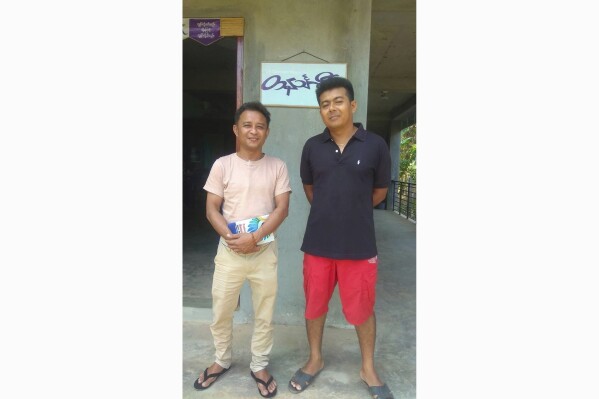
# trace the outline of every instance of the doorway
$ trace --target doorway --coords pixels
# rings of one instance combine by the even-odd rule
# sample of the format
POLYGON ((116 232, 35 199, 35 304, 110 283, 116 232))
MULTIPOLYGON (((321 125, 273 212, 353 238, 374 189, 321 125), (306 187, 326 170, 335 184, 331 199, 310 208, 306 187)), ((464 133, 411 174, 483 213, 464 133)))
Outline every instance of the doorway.
POLYGON ((224 37, 216 42, 206 46, 191 39, 183 39, 183 150, 183 276, 183 306, 198 308, 211 307, 211 280, 213 268, 213 260, 219 238, 206 219, 205 214, 206 195, 203 188, 213 163, 217 158, 235 152, 236 141, 232 129, 234 113, 237 105, 238 81, 237 77, 238 63, 238 39, 234 37, 224 37))
POLYGON ((209 46, 205 46, 191 39, 183 40, 183 156, 184 226, 190 228, 207 223, 204 218, 205 198, 203 187, 213 162, 219 157, 235 152, 235 137, 232 131, 233 117, 236 107, 236 90, 237 40, 233 37, 225 37, 209 46))

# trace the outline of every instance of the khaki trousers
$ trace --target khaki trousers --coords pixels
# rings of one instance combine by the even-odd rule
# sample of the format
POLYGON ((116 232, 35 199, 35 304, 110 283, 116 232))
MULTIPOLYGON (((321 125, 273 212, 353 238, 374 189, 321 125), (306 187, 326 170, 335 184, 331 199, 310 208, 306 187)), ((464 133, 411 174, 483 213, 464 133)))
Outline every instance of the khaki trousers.
POLYGON ((229 368, 232 360, 233 316, 238 303, 239 294, 245 280, 248 280, 251 288, 254 314, 254 327, 251 344, 252 360, 249 367, 254 373, 263 369, 268 365, 269 356, 273 343, 273 334, 272 319, 277 289, 277 262, 278 252, 276 240, 263 246, 259 252, 246 255, 236 253, 220 242, 215 259, 215 268, 212 287, 213 309, 213 322, 211 328, 216 351, 215 355, 216 361, 221 367, 229 368))

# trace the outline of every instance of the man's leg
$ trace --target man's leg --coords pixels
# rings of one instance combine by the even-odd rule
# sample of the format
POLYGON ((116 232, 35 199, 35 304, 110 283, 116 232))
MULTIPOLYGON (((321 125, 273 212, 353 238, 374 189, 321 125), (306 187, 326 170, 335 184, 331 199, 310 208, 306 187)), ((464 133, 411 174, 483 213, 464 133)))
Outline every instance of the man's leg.
POLYGON ((307 374, 313 375, 323 368, 324 364, 322 356, 322 344, 324 329, 327 313, 315 319, 310 320, 306 319, 306 328, 309 346, 310 348, 310 355, 308 360, 302 369, 307 374))
POLYGON ((370 386, 379 386, 383 385, 376 372, 374 365, 374 356, 376 336, 376 320, 374 312, 376 289, 378 257, 361 260, 347 260, 339 261, 338 274, 339 291, 344 314, 348 322, 354 325, 356 330, 362 357, 362 363, 360 371, 361 378, 370 386))
POLYGON ((379 378, 374 367, 374 355, 376 336, 376 320, 374 312, 364 323, 355 326, 357 334, 362 357, 362 366, 360 372, 361 378, 370 386, 380 386, 384 384, 379 378))
MULTIPOLYGON (((232 340, 233 316, 237 303, 239 297, 239 293, 245 279, 245 274, 243 265, 239 255, 235 254, 219 242, 219 245, 215 259, 215 269, 213 277, 212 291, 213 305, 213 322, 210 327, 212 332, 215 349, 215 362, 208 369, 207 374, 217 374, 230 367, 232 356, 232 340)), ((198 382, 204 387, 210 386, 217 377, 208 378, 205 382, 203 373, 198 377, 198 382)))
MULTIPOLYGON (((316 375, 324 366, 324 360, 322 356, 322 343, 325 323, 328 311, 328 303, 336 285, 334 260, 326 258, 305 254, 303 263, 304 269, 304 290, 306 301, 306 330, 310 352, 308 362, 300 369, 305 373, 311 376, 316 375)), ((300 391, 304 388, 292 380, 289 382, 296 390, 300 391)))
MULTIPOLYGON (((311 376, 316 375, 324 366, 324 361, 322 355, 322 342, 324 329, 327 313, 315 319, 306 319, 306 328, 308 341, 310 349, 310 353, 309 358, 305 365, 300 369, 305 373, 311 376)), ((293 381, 293 378, 289 383, 298 391, 305 389, 301 385, 293 381)))
MULTIPOLYGON (((277 243, 276 240, 256 254, 248 255, 251 270, 248 275, 252 296, 254 315, 254 329, 251 344, 252 359, 250 368, 254 376, 267 383, 271 376, 266 369, 269 363, 269 357, 273 344, 273 330, 272 321, 278 284, 277 277, 277 243)), ((267 395, 275 390, 277 386, 275 379, 266 387, 259 382, 258 387, 263 395, 267 395)))

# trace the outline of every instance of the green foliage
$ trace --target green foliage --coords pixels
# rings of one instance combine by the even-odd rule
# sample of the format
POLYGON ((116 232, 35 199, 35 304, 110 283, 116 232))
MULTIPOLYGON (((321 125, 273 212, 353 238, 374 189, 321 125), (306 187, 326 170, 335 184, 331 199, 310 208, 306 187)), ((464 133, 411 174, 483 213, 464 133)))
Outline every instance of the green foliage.
POLYGON ((401 131, 400 154, 399 177, 399 181, 406 181, 411 180, 414 184, 416 180, 416 124, 415 124, 406 128, 401 131))

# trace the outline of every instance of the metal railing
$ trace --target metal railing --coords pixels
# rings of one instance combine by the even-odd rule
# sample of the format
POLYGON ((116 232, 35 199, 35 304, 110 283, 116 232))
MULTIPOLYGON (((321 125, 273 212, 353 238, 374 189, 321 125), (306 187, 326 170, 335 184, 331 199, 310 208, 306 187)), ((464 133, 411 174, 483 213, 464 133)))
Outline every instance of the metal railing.
POLYGON ((416 183, 398 181, 392 180, 393 204, 393 211, 401 215, 414 222, 416 222, 416 183))

